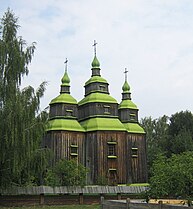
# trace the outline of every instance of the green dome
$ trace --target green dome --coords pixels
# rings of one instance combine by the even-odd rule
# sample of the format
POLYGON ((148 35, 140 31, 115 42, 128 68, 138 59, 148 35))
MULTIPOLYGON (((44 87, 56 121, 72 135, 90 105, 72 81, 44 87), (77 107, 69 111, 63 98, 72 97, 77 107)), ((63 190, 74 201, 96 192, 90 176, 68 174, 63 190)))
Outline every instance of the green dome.
POLYGON ((75 100, 70 94, 66 93, 63 93, 61 94, 52 100, 51 100, 50 104, 61 103, 73 104, 77 104, 76 98, 75 100))
POLYGON ((108 94, 100 93, 96 92, 98 93, 92 93, 88 95, 84 98, 78 103, 79 106, 83 105, 87 103, 101 102, 104 103, 116 103, 117 105, 117 101, 112 97, 108 94))
POLYGON ((96 56, 96 54, 92 62, 92 68, 99 68, 100 66, 100 64, 96 56))
POLYGON ((129 93, 130 91, 130 87, 127 81, 126 80, 122 88, 124 94, 125 93, 129 93))
POLYGON ((72 120, 66 119, 52 119, 54 120, 50 120, 47 125, 46 130, 47 131, 57 130, 74 131, 83 132, 85 131, 82 127, 77 120, 70 119, 72 120))
POLYGON ((124 126, 120 121, 119 119, 115 118, 90 118, 90 119, 80 122, 81 126, 86 130, 84 131, 104 131, 102 130, 110 131, 108 130, 115 131, 126 131, 125 127, 124 126))
POLYGON ((123 109, 127 108, 132 109, 139 109, 137 107, 131 100, 127 99, 128 100, 121 100, 123 101, 119 104, 118 109, 123 109))
POLYGON ((103 78, 100 76, 92 76, 85 84, 85 86, 91 83, 98 82, 103 83, 107 83, 107 81, 103 78))
POLYGON ((69 86, 70 80, 69 76, 68 75, 66 70, 65 73, 61 80, 62 84, 62 86, 69 86))

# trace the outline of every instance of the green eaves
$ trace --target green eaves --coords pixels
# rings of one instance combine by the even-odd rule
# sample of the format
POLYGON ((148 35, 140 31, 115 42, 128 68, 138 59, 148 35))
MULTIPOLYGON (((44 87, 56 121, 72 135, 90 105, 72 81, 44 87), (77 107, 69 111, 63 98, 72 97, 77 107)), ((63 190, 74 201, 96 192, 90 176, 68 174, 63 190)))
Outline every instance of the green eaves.
POLYGON ((123 101, 119 104, 118 109, 124 109, 129 108, 130 109, 134 109, 138 110, 137 106, 130 100, 128 99, 126 100, 121 100, 123 101))
POLYGON ((90 118, 90 119, 80 122, 81 126, 85 129, 85 131, 89 132, 90 131, 126 131, 126 130, 124 126, 120 121, 119 119, 111 118, 90 118))
POLYGON ((103 78, 100 76, 92 76, 85 84, 85 86, 91 83, 96 82, 103 83, 107 83, 107 81, 103 78))
POLYGON ((61 93, 61 94, 52 100, 51 100, 50 104, 61 103, 73 104, 77 104, 76 98, 75 100, 70 94, 66 93, 61 93))
POLYGON ((47 127, 46 126, 46 131, 60 130, 69 131, 85 132, 84 128, 81 126, 77 120, 69 119, 54 119, 49 121, 47 127))
POLYGON ((128 132, 131 133, 136 133, 145 134, 145 132, 143 128, 137 123, 123 123, 123 124, 128 132))

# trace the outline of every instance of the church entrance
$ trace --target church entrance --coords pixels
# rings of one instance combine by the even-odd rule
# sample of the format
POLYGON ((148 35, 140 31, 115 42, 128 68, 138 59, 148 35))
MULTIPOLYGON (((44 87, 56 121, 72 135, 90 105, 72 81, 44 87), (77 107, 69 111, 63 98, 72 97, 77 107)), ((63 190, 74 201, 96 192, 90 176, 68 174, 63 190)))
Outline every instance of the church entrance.
POLYGON ((117 170, 115 169, 109 169, 108 180, 108 185, 114 186, 117 185, 117 170))

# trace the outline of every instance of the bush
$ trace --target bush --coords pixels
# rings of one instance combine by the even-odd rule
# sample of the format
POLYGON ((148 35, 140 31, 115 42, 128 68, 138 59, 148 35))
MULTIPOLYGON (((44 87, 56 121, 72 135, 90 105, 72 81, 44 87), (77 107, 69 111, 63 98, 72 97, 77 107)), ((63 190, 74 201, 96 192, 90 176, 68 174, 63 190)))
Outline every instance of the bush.
POLYGON ((86 183, 86 175, 88 171, 82 164, 76 162, 78 161, 74 160, 70 160, 62 159, 57 163, 53 169, 54 170, 49 170, 45 179, 46 185, 51 186, 84 186, 86 183))

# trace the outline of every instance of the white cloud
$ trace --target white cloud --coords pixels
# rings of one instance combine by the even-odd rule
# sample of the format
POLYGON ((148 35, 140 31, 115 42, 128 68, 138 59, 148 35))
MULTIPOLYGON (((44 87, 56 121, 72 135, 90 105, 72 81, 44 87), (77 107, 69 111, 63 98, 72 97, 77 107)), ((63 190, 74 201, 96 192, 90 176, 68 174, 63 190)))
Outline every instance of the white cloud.
POLYGON ((50 81, 41 107, 45 107, 49 104, 50 100, 59 94, 60 80, 63 74, 64 67, 63 62, 67 56, 69 60, 69 73, 71 80, 71 91, 73 96, 79 100, 84 96, 84 84, 89 78, 91 73, 90 68, 93 55, 92 43, 95 38, 98 43, 97 54, 101 64, 101 75, 109 81, 111 95, 120 101, 121 97, 121 89, 124 78, 123 71, 126 66, 129 71, 128 80, 131 86, 133 102, 134 100, 140 109, 140 117, 149 116, 158 117, 164 114, 170 115, 178 111, 188 109, 193 111, 193 99, 191 96, 191 89, 193 89, 193 70, 192 72, 193 41, 192 37, 193 31, 193 2, 189 0, 109 0, 105 1, 101 0, 93 1, 95 0, 40 0, 26 0, 10 1, 4 0, 0 11, 1 17, 8 6, 12 9, 19 18, 21 28, 19 32, 28 43, 35 41, 37 42, 37 51, 30 67, 30 73, 28 78, 24 80, 24 84, 31 84, 36 87, 44 80, 50 81))

